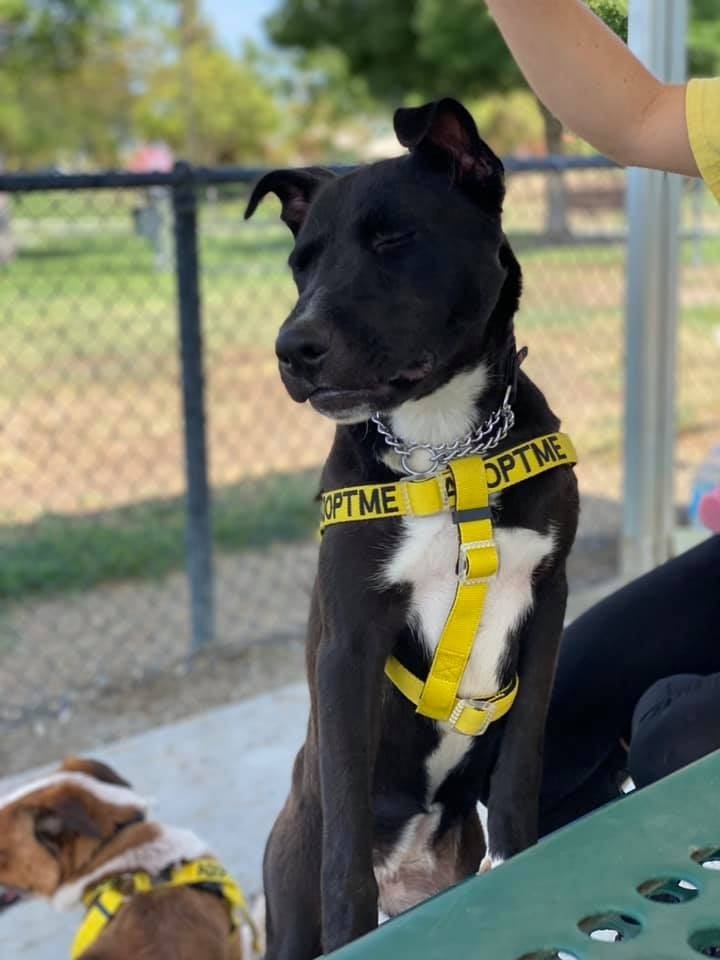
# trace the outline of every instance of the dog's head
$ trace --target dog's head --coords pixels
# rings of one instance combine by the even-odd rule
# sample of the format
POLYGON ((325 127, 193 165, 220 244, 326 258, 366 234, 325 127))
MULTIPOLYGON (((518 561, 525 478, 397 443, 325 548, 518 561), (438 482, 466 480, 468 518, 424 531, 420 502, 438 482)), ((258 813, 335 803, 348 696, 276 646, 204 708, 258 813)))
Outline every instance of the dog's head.
POLYGON ((396 134, 410 154, 362 167, 339 178, 320 168, 274 171, 264 176, 254 188, 245 215, 250 217, 266 193, 276 193, 282 204, 282 218, 296 238, 289 261, 298 290, 298 302, 282 326, 276 344, 282 378, 290 395, 300 403, 308 399, 318 411, 342 423, 361 422, 377 410, 390 411, 407 401, 429 395, 461 371, 476 366, 486 353, 495 354, 508 343, 520 291, 520 271, 500 227, 505 178, 501 162, 479 135, 470 113, 456 100, 446 99, 417 108, 397 110, 394 120, 396 134))
POLYGON ((69 758, 54 774, 30 784, 0 800, 0 908, 9 907, 27 895, 52 897, 62 885, 80 877, 103 845, 114 837, 123 826, 144 819, 147 805, 117 773, 98 761, 69 758))

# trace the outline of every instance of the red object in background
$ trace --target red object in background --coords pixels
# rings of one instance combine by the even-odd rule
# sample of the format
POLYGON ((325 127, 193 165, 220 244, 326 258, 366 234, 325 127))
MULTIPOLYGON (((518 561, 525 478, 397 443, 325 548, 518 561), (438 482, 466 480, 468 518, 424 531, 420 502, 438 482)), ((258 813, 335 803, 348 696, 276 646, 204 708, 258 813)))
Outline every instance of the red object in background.
POLYGON ((127 167, 130 172, 140 173, 165 172, 172 170, 174 163, 174 157, 170 148, 165 143, 154 143, 138 147, 130 156, 127 167))
POLYGON ((716 533, 720 533, 720 485, 711 492, 705 495, 700 503, 699 514, 701 520, 704 525, 716 533))

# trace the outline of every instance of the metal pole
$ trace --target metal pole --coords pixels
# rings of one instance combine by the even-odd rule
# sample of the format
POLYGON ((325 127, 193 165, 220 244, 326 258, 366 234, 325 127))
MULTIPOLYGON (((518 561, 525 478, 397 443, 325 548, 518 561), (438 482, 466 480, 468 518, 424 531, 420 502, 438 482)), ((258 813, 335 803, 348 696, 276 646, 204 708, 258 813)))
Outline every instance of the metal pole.
MULTIPOLYGON (((637 576, 670 557, 674 524, 673 484, 675 425, 675 381, 678 291, 680 177, 632 168, 628 174, 628 210, 629 232, 627 266, 626 359, 624 455, 625 470, 623 519, 622 572, 625 577, 637 576)), ((632 0, 630 7, 629 42, 632 49, 656 76, 668 82, 682 82, 686 75, 687 0, 632 0)))
POLYGON ((190 653, 196 653, 214 638, 214 602, 209 485, 208 481, 200 291, 199 286, 199 262, 197 240, 197 202, 192 168, 186 164, 177 164, 175 170, 177 178, 173 186, 173 200, 181 361, 187 491, 187 543, 192 632, 190 653))

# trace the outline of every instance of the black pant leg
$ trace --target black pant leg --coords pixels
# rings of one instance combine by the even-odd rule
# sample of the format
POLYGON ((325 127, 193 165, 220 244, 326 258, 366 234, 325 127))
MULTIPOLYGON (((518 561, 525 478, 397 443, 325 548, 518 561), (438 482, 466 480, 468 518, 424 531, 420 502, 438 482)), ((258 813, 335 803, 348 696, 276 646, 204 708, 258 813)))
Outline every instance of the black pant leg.
POLYGON ((637 787, 646 786, 720 748, 720 672, 708 676, 684 675, 669 677, 655 683, 638 702, 633 720, 633 731, 629 756, 629 771, 637 787))
POLYGON ((543 784, 541 798, 541 833, 570 821, 579 804, 585 812, 607 801, 614 781, 622 779, 623 751, 618 749, 619 740, 630 740, 633 713, 640 697, 655 682, 672 674, 687 673, 709 674, 720 671, 720 537, 716 536, 617 591, 578 618, 566 629, 560 650, 557 674, 548 717, 543 784))

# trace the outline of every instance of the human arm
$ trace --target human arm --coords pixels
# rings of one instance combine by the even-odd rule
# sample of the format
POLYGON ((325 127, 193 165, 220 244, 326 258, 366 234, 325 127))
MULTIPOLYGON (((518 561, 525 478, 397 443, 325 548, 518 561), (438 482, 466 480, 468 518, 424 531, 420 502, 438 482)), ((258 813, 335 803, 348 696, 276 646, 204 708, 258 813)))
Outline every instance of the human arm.
POLYGON ((579 0, 487 0, 487 4, 514 57, 537 96, 563 123, 602 152, 624 165, 640 166, 697 176, 699 172, 689 140, 685 109, 686 85, 663 84, 649 72, 615 34, 579 0))

